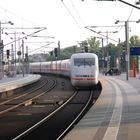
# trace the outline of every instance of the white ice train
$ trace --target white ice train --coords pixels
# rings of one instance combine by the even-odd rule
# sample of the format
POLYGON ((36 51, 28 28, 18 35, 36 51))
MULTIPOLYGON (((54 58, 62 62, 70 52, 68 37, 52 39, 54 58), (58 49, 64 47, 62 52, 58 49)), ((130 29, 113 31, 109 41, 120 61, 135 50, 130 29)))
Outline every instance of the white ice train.
POLYGON ((51 73, 60 74, 65 76, 69 76, 71 80, 71 84, 75 87, 91 87, 97 84, 98 82, 98 76, 99 72, 98 59, 97 55, 93 53, 75 53, 77 54, 73 54, 70 59, 58 61, 49 62, 45 62, 33 63, 30 64, 30 68, 31 72, 49 73, 51 73))

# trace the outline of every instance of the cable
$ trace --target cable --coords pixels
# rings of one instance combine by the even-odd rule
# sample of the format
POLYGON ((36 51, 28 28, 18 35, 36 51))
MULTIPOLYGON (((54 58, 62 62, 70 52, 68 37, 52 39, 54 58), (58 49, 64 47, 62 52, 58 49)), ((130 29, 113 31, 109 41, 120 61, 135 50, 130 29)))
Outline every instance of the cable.
MULTIPOLYGON (((87 27, 84 27, 87 29, 97 34, 106 38, 108 37, 107 36, 97 32, 92 29, 91 29, 87 27)), ((111 40, 118 43, 119 42, 109 37, 107 38, 111 40)))
POLYGON ((63 1, 64 0, 61 0, 61 1, 68 12, 76 24, 77 26, 82 32, 84 34, 82 29, 76 19, 71 12, 63 1))
POLYGON ((16 17, 16 18, 20 18, 19 19, 34 25, 38 25, 35 23, 33 23, 33 22, 26 19, 16 14, 15 13, 8 10, 0 6, 0 10, 1 9, 6 12, 7 12, 12 15, 16 17))
POLYGON ((71 0, 72 6, 76 13, 79 19, 84 26, 84 23, 78 11, 73 2, 73 0, 71 0))
POLYGON ((134 8, 135 7, 133 7, 127 20, 128 22, 133 12, 134 8))

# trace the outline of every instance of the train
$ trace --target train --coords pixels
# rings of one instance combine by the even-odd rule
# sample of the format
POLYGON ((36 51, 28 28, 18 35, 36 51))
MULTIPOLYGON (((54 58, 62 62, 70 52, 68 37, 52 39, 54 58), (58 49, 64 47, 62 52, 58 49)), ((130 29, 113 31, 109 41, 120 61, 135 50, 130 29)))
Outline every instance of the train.
POLYGON ((33 73, 49 73, 62 75, 67 76, 70 78, 72 86, 75 87, 79 88, 84 87, 93 87, 93 86, 98 84, 99 80, 98 81, 99 71, 98 57, 96 54, 92 53, 76 53, 72 55, 70 59, 47 62, 44 62, 30 63, 30 72, 33 73))

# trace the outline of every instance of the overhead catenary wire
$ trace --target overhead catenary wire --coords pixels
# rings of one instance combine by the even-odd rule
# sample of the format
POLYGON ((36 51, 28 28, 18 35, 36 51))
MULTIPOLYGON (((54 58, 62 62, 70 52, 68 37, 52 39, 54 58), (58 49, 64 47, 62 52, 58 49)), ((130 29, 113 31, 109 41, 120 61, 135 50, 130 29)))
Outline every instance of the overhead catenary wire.
POLYGON ((71 12, 64 2, 62 1, 64 0, 61 0, 61 1, 68 12, 74 21, 77 26, 81 31, 84 35, 84 33, 83 30, 75 17, 71 12))
POLYGON ((9 45, 15 42, 16 41, 24 39, 37 33, 47 29, 46 27, 43 27, 39 29, 40 30, 34 31, 34 32, 23 37, 15 40, 6 44, 3 45, 5 46, 9 45))
POLYGON ((128 22, 131 17, 134 9, 134 8, 135 7, 133 7, 127 20, 128 22))
MULTIPOLYGON (((108 37, 107 36, 97 32, 90 28, 86 27, 85 28, 101 36, 106 38, 108 37)), ((108 38, 109 39, 113 41, 118 43, 119 42, 109 37, 108 38)))
MULTIPOLYGON (((11 12, 11 11, 7 9, 2 7, 1 5, 0 8, 1 9, 6 13, 6 12, 10 14, 11 15, 12 15, 17 18, 21 20, 22 21, 28 22, 29 23, 33 25, 37 25, 38 24, 34 23, 33 22, 22 17, 13 12, 11 12)), ((5 13, 5 17, 6 19, 6 15, 5 13)))
MULTIPOLYGON (((31 53, 39 50, 43 48, 49 48, 49 45, 55 42, 50 42, 46 44, 33 50, 28 52, 31 53)), ((52 48, 51 46, 50 48, 52 48)))
POLYGON ((76 13, 78 18, 79 18, 79 21, 84 25, 85 25, 84 22, 81 17, 76 7, 73 2, 73 0, 71 0, 71 2, 72 6, 76 13))

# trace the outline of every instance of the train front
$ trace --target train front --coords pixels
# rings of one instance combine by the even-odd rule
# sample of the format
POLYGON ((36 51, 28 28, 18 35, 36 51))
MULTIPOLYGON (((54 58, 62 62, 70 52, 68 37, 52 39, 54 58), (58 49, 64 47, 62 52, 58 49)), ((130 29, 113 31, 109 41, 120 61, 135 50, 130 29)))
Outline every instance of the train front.
POLYGON ((78 53, 80 54, 76 54, 72 55, 71 60, 71 69, 70 67, 71 75, 71 82, 74 87, 84 88, 87 87, 92 87, 98 83, 98 70, 99 72, 98 65, 98 58, 96 54, 90 53, 78 53))

